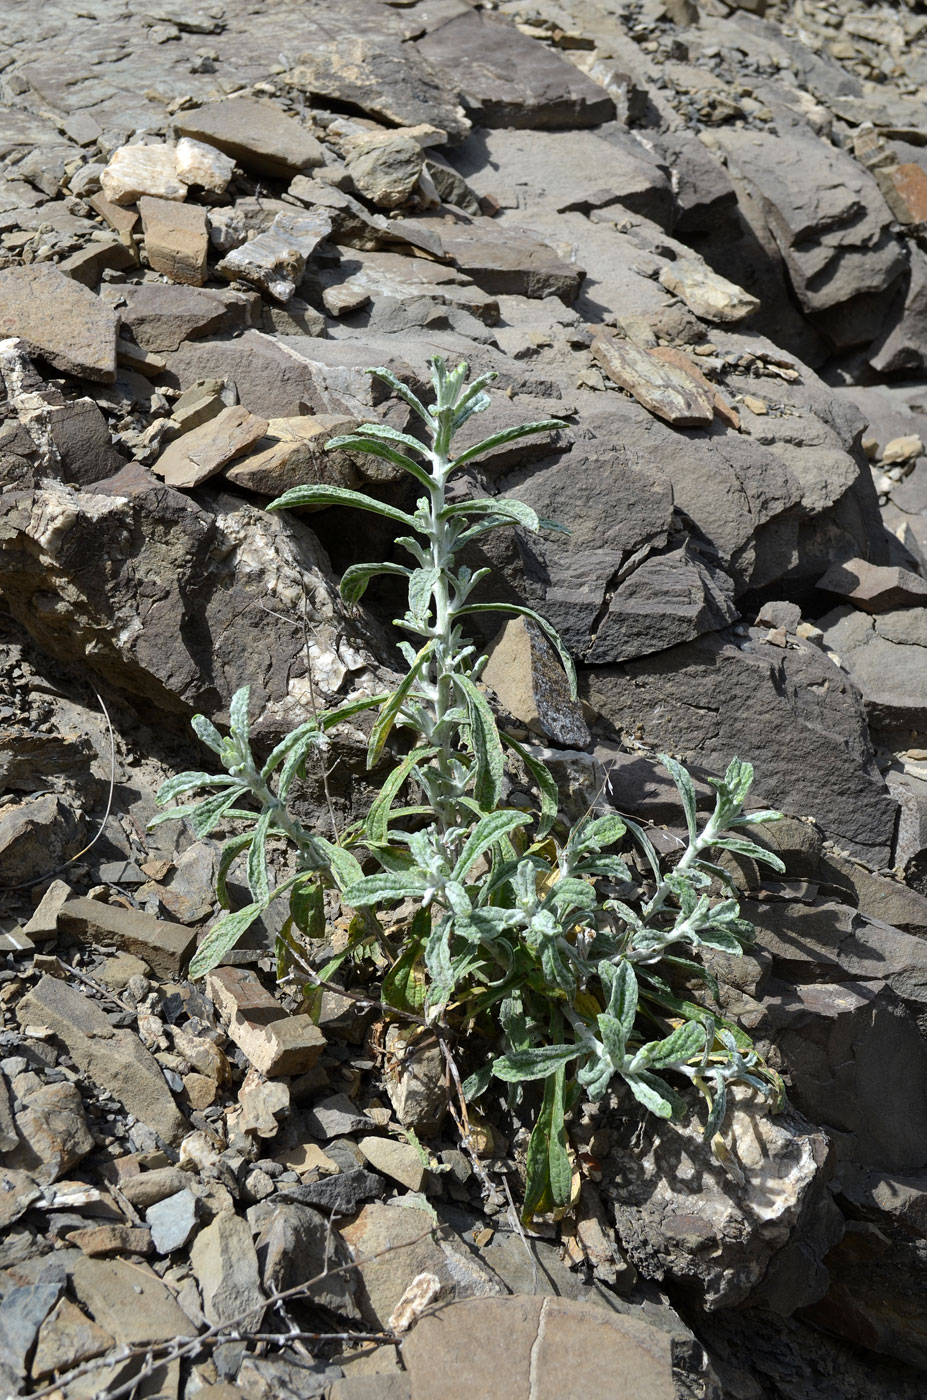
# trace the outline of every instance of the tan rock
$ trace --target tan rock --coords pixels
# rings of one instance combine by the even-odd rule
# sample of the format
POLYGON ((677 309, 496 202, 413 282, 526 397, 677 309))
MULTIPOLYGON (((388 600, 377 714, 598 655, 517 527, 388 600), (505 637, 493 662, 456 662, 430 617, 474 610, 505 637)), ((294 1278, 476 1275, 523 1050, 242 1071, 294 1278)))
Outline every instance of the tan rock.
POLYGON ((126 1225, 108 1224, 71 1231, 65 1238, 70 1243, 78 1247, 87 1255, 93 1257, 105 1257, 113 1255, 135 1254, 146 1255, 152 1251, 151 1232, 145 1227, 137 1227, 126 1225))
POLYGON ((215 475, 236 458, 243 455, 267 433, 268 421, 252 414, 239 405, 226 408, 215 417, 170 443, 151 469, 169 485, 181 489, 191 489, 215 475))
POLYGON ((209 242, 205 209, 194 205, 181 205, 166 199, 145 197, 138 202, 143 227, 147 260, 152 269, 163 274, 174 281, 200 287, 206 279, 209 242))
POLYGON ((138 1210, 143 1210, 160 1201, 185 1189, 189 1185, 190 1175, 173 1166, 166 1166, 140 1172, 121 1181, 120 1190, 127 1200, 138 1210))
POLYGON ((390 1138, 370 1135, 359 1140, 358 1148, 371 1166, 413 1192, 420 1191, 425 1180, 426 1167, 421 1155, 411 1144, 390 1138))
POLYGON ((115 204, 101 193, 96 193, 89 196, 87 201, 90 205, 120 237, 125 238, 129 236, 138 222, 138 211, 133 208, 124 208, 115 204))
POLYGON ((754 313, 760 306, 760 300, 723 277, 699 260, 682 258, 664 266, 658 275, 661 285, 678 297, 699 317, 714 323, 730 323, 742 320, 754 313))
POLYGON ((302 1073, 315 1064, 325 1043, 325 1037, 308 1015, 288 1015, 251 970, 224 966, 207 974, 206 991, 222 1014, 228 1018, 228 1033, 258 1071, 267 1077, 302 1073))
POLYGON ((106 199, 117 206, 134 204, 143 196, 152 196, 171 201, 181 201, 186 198, 187 186, 178 178, 176 162, 176 149, 173 144, 153 145, 131 144, 116 148, 100 178, 102 193, 106 199))
POLYGON ((40 1327, 30 1375, 34 1381, 40 1381, 56 1372, 65 1371, 106 1352, 114 1343, 113 1337, 89 1318, 74 1303, 63 1297, 40 1327))
POLYGON ((325 443, 332 437, 353 431, 358 425, 358 419, 334 415, 313 415, 269 420, 267 433, 255 446, 254 451, 227 472, 228 479, 237 485, 262 495, 275 496, 294 486, 311 482, 321 482, 355 489, 362 483, 350 454, 342 451, 325 452, 325 443))
POLYGON ((57 918, 58 929, 69 934, 84 945, 94 947, 113 947, 142 959, 158 975, 167 976, 181 972, 191 956, 196 940, 196 932, 181 925, 157 919, 141 910, 82 897, 68 899, 59 910, 57 918))
POLYGON ((891 439, 885 446, 882 452, 880 460, 883 465, 901 463, 913 460, 924 453, 924 445, 920 435, 910 434, 891 439))
POLYGON ((629 392, 650 412, 676 426, 709 426, 714 416, 713 396, 709 396, 690 375, 670 365, 629 341, 599 336, 593 342, 592 353, 612 381, 629 392))
POLYGON ((192 1072, 183 1076, 184 1090, 188 1101, 192 1109, 200 1111, 210 1106, 215 1102, 218 1092, 218 1085, 214 1079, 196 1072, 192 1072))
POLYGON ((73 1290, 78 1302, 84 1306, 98 1324, 111 1333, 118 1342, 134 1346, 195 1335, 196 1328, 168 1288, 147 1265, 138 1261, 130 1263, 117 1259, 106 1260, 81 1255, 70 1265, 73 1290))
POLYGON ((567 747, 586 747, 590 737, 579 702, 571 697, 568 679, 550 644, 537 625, 525 618, 517 617, 507 621, 492 643, 489 661, 481 679, 494 691, 509 714, 545 738, 567 747))
POLYGON ((281 178, 324 164, 324 155, 321 145, 308 129, 294 117, 286 115, 274 104, 247 97, 234 97, 179 114, 176 126, 180 134, 209 143, 233 158, 247 169, 281 178))
POLYGON ((690 376, 712 399, 716 415, 736 430, 740 429, 740 418, 735 409, 731 406, 713 383, 703 373, 684 350, 669 346, 657 346, 650 348, 649 353, 661 360, 674 366, 690 376))
POLYGON ((423 1316, 403 1343, 402 1356, 410 1378, 412 1400, 449 1400, 458 1395, 480 1396, 480 1400, 563 1400, 567 1397, 611 1394, 636 1400, 674 1400, 678 1393, 673 1376, 673 1337, 635 1317, 626 1317, 596 1306, 557 1297, 528 1297, 516 1295, 503 1298, 471 1298, 423 1316))
POLYGON ((212 145, 183 136, 176 146, 176 166, 178 177, 182 183, 188 186, 197 186, 215 193, 224 193, 235 169, 235 161, 212 145))

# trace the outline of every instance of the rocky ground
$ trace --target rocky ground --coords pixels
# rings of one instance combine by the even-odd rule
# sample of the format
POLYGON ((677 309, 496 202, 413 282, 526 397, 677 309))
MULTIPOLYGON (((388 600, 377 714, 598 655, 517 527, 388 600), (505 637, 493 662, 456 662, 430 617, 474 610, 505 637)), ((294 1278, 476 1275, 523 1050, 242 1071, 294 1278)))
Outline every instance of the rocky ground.
MULTIPOLYGON (((0 776, 0 1394, 18 1395, 421 1400, 615 1396, 735 1400, 916 1400, 927 1372, 927 369, 927 17, 922 6, 656 0, 472 5, 463 0, 169 4, 6 0, 0 45, 0 776), (565 700, 536 637, 519 623, 498 637, 488 676, 505 723, 547 751, 570 811, 595 794, 646 821, 669 852, 682 816, 654 753, 666 747, 709 774, 737 754, 755 762, 760 795, 789 814, 770 834, 788 868, 776 883, 737 868, 759 945, 745 960, 716 959, 725 1002, 787 1079, 789 1110, 772 1118, 737 1104, 729 1174, 707 1155, 697 1129, 633 1125, 619 1105, 577 1110, 572 1130, 584 1177, 575 1216, 523 1232, 515 1214, 525 1134, 512 1120, 473 1121, 469 1156, 453 1128, 440 1049, 382 1020, 346 980, 310 1016, 296 979, 275 985, 273 912, 203 985, 183 976, 198 937, 213 921, 217 845, 173 824, 148 829, 163 778, 204 761, 187 723, 197 709, 222 722, 233 690, 250 681, 255 736, 265 746, 332 698, 375 691, 392 670, 389 596, 346 610, 335 585, 347 564, 391 555, 389 531, 333 509, 284 519, 261 508, 291 484, 325 479, 404 503, 407 488, 388 465, 320 450, 328 436, 375 416, 407 429, 404 407, 362 373, 382 363, 419 388, 434 353, 499 372, 492 427, 556 415, 568 424, 555 441, 500 448, 461 484, 466 493, 518 496, 571 533, 492 538, 493 593, 529 600, 559 627, 580 665, 583 706, 565 700)), ((361 732, 343 728, 326 777, 309 775, 301 807, 329 835, 369 801, 361 732)))

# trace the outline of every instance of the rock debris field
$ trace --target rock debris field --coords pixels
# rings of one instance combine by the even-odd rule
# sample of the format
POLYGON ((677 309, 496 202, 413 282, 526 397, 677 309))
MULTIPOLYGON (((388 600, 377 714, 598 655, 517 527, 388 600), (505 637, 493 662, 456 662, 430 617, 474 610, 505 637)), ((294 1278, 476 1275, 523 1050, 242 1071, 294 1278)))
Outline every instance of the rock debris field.
MULTIPOLYGON (((927 1380, 927 9, 908 3, 651 0, 471 4, 464 0, 229 0, 189 7, 149 0, 5 0, 0 37, 0 1395, 153 1400, 458 1400, 920 1400, 927 1380), (275 980, 275 908, 203 982, 185 976, 199 937, 214 923, 218 844, 175 822, 148 829, 164 779, 205 762, 188 722, 194 711, 226 723, 231 693, 250 681, 253 734, 264 751, 319 707, 395 683, 388 588, 346 607, 336 583, 349 564, 396 557, 390 523, 340 509, 268 515, 267 501, 308 480, 364 490, 405 509, 415 501, 400 470, 323 443, 371 418, 408 431, 409 410, 363 370, 383 364, 421 393, 432 355, 498 373, 497 389, 471 440, 529 419, 563 419, 558 435, 500 447, 460 477, 461 496, 514 496, 570 533, 496 532, 473 562, 493 569, 489 596, 526 601, 557 625, 580 669, 577 704, 531 625, 487 623, 487 690, 505 727, 546 753, 574 815, 596 799, 646 822, 665 852, 678 847, 683 815, 656 753, 678 754, 704 783, 736 754, 755 763, 758 796, 788 814, 766 833, 787 871, 771 880, 745 859, 731 867, 759 940, 743 960, 713 954, 723 1004, 786 1079, 788 1108, 764 1117, 739 1104, 729 1120, 730 1171, 711 1157, 698 1129, 577 1105, 570 1129, 582 1176, 575 1210, 522 1231, 515 1211, 526 1142, 509 1117, 473 1118, 469 1156, 453 1128, 441 1050, 384 1019, 341 975, 311 1014, 297 979, 275 980)), ((347 724, 300 794, 302 818, 327 834, 364 812, 374 793, 361 725, 347 724)), ((344 944, 335 923, 318 962, 344 944)))

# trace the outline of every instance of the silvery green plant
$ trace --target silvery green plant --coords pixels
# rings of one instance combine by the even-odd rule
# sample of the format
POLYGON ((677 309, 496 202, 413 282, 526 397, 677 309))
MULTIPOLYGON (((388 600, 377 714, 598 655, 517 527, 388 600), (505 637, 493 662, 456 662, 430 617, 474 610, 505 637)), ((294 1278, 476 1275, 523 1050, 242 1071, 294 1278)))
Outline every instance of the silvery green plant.
POLYGON ((348 505, 380 515, 403 529, 395 541, 413 562, 356 564, 341 579, 341 596, 356 604, 376 575, 399 575, 407 587, 407 611, 396 620, 406 672, 393 691, 326 710, 289 734, 259 767, 250 747, 247 686, 233 697, 227 738, 200 715, 193 728, 219 759, 226 773, 185 772, 164 785, 158 799, 165 805, 197 789, 214 789, 213 795, 172 809, 155 820, 187 818, 199 837, 231 822, 242 828, 225 842, 216 893, 228 908, 227 874, 243 857, 253 901, 216 922, 190 965, 194 977, 214 966, 276 897, 289 894, 289 916, 281 937, 282 954, 326 933, 326 890, 355 914, 349 947, 315 975, 324 980, 346 956, 376 949, 389 965, 379 987, 382 1003, 459 1042, 459 1053, 474 1065, 463 1094, 476 1100, 499 1080, 517 1097, 541 1094, 526 1161, 525 1218, 569 1204, 574 1173, 567 1138, 567 1114, 580 1094, 597 1101, 617 1085, 658 1118, 680 1117, 688 1106, 678 1087, 689 1080, 708 1102, 705 1132, 719 1154, 729 1084, 740 1081, 772 1096, 780 1087, 743 1032, 680 987, 701 981, 717 1000, 718 987, 697 956, 705 948, 736 954, 753 938, 727 873, 712 857, 724 850, 783 870, 780 860, 739 831, 779 817, 771 811, 743 814, 753 769, 735 758, 716 787, 715 809, 700 827, 692 779, 675 759, 663 758, 679 791, 688 829, 688 845, 672 869, 664 869, 643 828, 626 818, 590 814, 567 831, 557 824, 558 792, 548 768, 500 727, 478 681, 486 661, 464 631, 466 617, 495 610, 526 616, 538 624, 560 656, 575 696, 573 664, 554 629, 530 608, 473 601, 473 592, 489 570, 472 571, 458 558, 466 545, 489 531, 513 524, 533 532, 552 527, 522 502, 503 498, 449 499, 449 482, 462 468, 500 444, 565 426, 552 419, 503 430, 453 456, 452 442, 463 425, 489 405, 488 374, 469 382, 466 363, 451 371, 435 357, 430 407, 386 369, 371 370, 402 398, 422 424, 423 440, 374 422, 328 442, 327 447, 371 454, 402 468, 422 490, 412 513, 349 489, 313 483, 286 492, 269 509, 348 505), (366 757, 369 769, 383 763, 395 728, 411 735, 362 821, 334 843, 309 830, 288 810, 291 788, 337 725, 364 708, 376 710, 366 757), (537 789, 535 812, 503 806, 506 749, 537 789), (296 854, 296 872, 274 886, 268 871, 267 842, 283 838, 296 854), (637 846, 648 877, 637 885, 619 847, 637 846), (396 945, 392 909, 415 909, 396 945))

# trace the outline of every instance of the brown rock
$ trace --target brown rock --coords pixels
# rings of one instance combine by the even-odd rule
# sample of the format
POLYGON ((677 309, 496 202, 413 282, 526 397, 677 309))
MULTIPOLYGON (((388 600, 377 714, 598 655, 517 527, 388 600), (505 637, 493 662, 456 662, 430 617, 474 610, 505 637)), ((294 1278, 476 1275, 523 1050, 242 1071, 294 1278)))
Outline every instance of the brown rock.
POLYGON ((134 250, 119 238, 104 235, 93 240, 58 264, 59 270, 74 280, 91 289, 97 286, 105 269, 122 270, 137 264, 138 260, 134 250))
POLYGON ((598 336, 591 349, 595 358, 614 383, 627 390, 649 411, 675 426, 708 426, 714 417, 713 396, 706 393, 689 374, 661 360, 627 340, 620 340, 598 336))
POLYGON ((862 559, 852 559, 843 564, 834 564, 817 583, 817 588, 844 597, 861 609, 871 614, 881 614, 905 607, 922 606, 927 602, 927 582, 918 575, 900 567, 876 566, 862 559))
POLYGON ((72 1230, 65 1238, 70 1243, 81 1249, 83 1253, 91 1257, 102 1257, 127 1254, 148 1255, 152 1250, 151 1232, 148 1228, 114 1224, 72 1230))
POLYGON ((905 222, 916 223, 927 221, 927 171, 919 164, 905 163, 899 165, 890 172, 892 183, 903 210, 907 215, 905 222))
POLYGON ((637 1400, 674 1400, 678 1393, 673 1377, 673 1337, 638 1319, 563 1298, 512 1296, 504 1298, 477 1298, 461 1301, 421 1318, 402 1345, 403 1361, 410 1375, 412 1400, 449 1400, 461 1394, 479 1396, 481 1400, 551 1400, 605 1394, 637 1400))
POLYGON ((690 377, 711 398, 716 415, 735 429, 740 430, 740 419, 738 413, 729 404, 717 388, 703 373, 684 350, 668 346, 657 346, 649 349, 648 353, 660 360, 672 365, 690 377))
POLYGON ((170 486, 182 489, 191 489, 221 471, 223 467, 252 448, 267 432, 268 420, 255 416, 239 405, 225 409, 214 418, 169 444, 151 469, 170 486))
POLYGON ((15 1118, 21 1141, 18 1147, 6 1156, 10 1166, 24 1168, 38 1181, 45 1185, 50 1184, 93 1149, 94 1143, 86 1123, 81 1096, 76 1085, 66 1081, 41 1086, 28 1096, 16 1111, 15 1118))
POLYGON ((492 688, 509 714, 545 738, 566 747, 586 747, 591 741, 579 702, 571 697, 568 679, 555 653, 538 626, 528 619, 518 617, 506 622, 492 644, 489 661, 482 675, 483 681, 492 688))
POLYGON ((182 1135, 187 1125, 176 1105, 157 1063, 132 1032, 113 1027, 99 1006, 67 983, 45 974, 33 990, 24 997, 16 1009, 21 1025, 45 1026, 65 1045, 78 1068, 120 1099, 128 1110, 168 1141, 173 1141, 182 1135))
POLYGON ((63 1297, 43 1323, 39 1331, 31 1369, 33 1381, 40 1381, 56 1372, 65 1371, 106 1352, 114 1343, 113 1337, 89 1318, 74 1303, 63 1297))
POLYGON ((68 1263, 72 1286, 77 1299, 100 1326, 106 1328, 118 1342, 133 1346, 195 1335, 196 1327, 175 1300, 170 1290, 147 1265, 139 1261, 131 1263, 116 1259, 96 1259, 81 1254, 68 1263))
POLYGON ((173 1166, 166 1166, 140 1172, 121 1181, 120 1190, 125 1197, 136 1209, 143 1210, 160 1201, 185 1189, 190 1179, 188 1174, 173 1166))
POLYGON ((182 114, 176 125, 180 134, 211 144, 232 157, 248 170, 281 178, 324 164, 323 151, 318 141, 298 120, 283 113, 273 104, 246 97, 236 97, 206 105, 182 114))
POLYGON ((267 1077, 302 1073, 315 1064, 325 1043, 325 1037, 308 1015, 291 1016, 262 985, 255 973, 246 969, 223 967, 210 972, 206 979, 206 991, 222 1014, 228 1017, 228 1033, 259 1072, 267 1077))
POLYGON ((116 376, 116 343, 118 319, 115 313, 92 293, 48 262, 0 270, 0 321, 4 335, 16 337, 24 341, 29 353, 43 359, 61 372, 106 383, 114 383, 116 376))
POLYGON ((206 279, 209 242, 205 209, 195 205, 178 204, 167 199, 145 197, 138 200, 145 239, 146 258, 151 268, 167 276, 173 281, 200 287, 206 279))
POLYGON ((71 898, 58 910, 58 928, 89 946, 115 947, 143 959, 153 971, 162 976, 169 976, 181 972, 191 956, 196 940, 195 931, 176 924, 156 919, 142 911, 86 898, 71 898))
POLYGON ((115 204, 101 193, 96 193, 88 197, 87 201, 94 210, 104 219, 111 229, 123 237, 131 233, 138 221, 138 212, 135 208, 128 209, 115 204))
POLYGON ((255 450, 226 473, 227 479, 244 488, 263 495, 275 496, 294 486, 311 482, 320 482, 356 489, 360 484, 360 478, 349 453, 340 451, 325 452, 325 444, 330 437, 354 431, 359 420, 336 415, 307 416, 270 419, 266 436, 255 445, 255 450))

